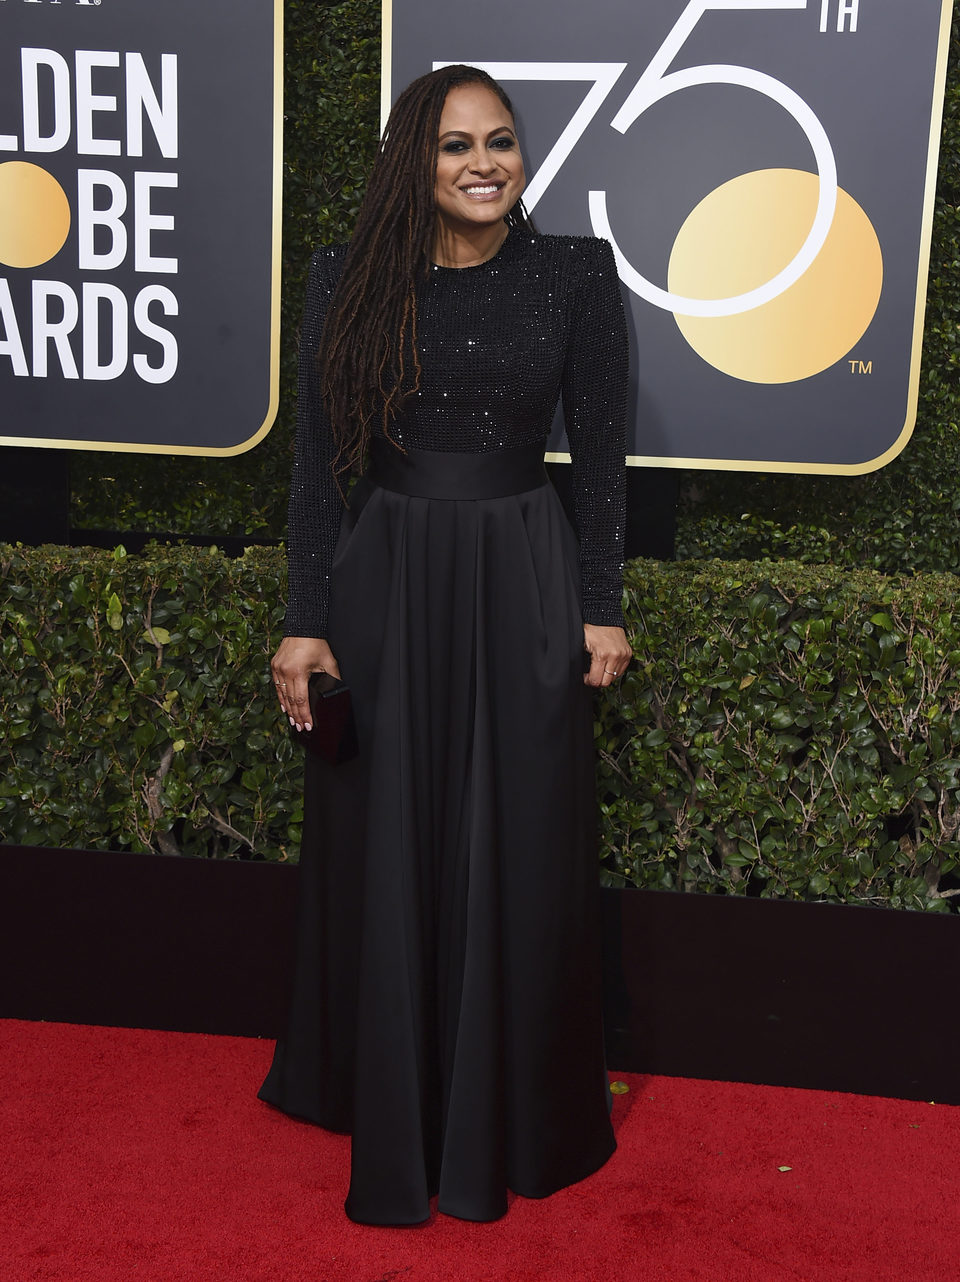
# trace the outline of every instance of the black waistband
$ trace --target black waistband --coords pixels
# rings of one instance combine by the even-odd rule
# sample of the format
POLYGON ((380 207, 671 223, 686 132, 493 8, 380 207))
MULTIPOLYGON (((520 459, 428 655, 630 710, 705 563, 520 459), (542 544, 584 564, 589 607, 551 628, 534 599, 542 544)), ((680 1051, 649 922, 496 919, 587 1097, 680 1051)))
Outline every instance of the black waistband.
POLYGON ((364 475, 369 482, 382 488, 412 497, 451 500, 473 500, 499 498, 535 489, 547 483, 542 444, 527 445, 484 453, 464 453, 410 449, 404 454, 384 439, 374 438, 370 445, 369 463, 364 475))

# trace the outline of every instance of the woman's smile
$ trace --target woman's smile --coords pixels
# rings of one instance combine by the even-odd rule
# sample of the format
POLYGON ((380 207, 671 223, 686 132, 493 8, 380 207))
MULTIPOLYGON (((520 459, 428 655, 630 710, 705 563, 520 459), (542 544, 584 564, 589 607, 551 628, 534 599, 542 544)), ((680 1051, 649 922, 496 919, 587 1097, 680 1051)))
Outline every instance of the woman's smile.
POLYGON ((494 184, 465 186, 460 189, 473 199, 480 200, 486 200, 497 197, 505 186, 504 182, 494 184))

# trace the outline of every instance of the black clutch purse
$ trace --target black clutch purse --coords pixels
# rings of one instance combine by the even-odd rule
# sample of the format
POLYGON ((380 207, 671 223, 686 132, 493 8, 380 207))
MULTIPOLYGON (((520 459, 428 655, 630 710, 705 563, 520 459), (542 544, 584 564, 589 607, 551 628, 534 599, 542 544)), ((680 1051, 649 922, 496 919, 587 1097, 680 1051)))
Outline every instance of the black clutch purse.
POLYGON ((300 730, 290 727, 293 740, 334 766, 357 756, 359 749, 350 689, 344 682, 325 672, 317 672, 310 675, 308 688, 311 730, 300 730))

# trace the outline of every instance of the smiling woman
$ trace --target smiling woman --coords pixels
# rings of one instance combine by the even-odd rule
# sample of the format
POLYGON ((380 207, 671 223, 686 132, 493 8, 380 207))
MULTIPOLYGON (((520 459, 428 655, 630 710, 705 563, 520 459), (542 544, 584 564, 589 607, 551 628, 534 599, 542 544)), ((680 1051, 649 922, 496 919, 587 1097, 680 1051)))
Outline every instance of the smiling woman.
POLYGON ((446 97, 441 118, 435 194, 437 218, 435 261, 444 266, 462 267, 475 265, 496 253, 509 231, 505 218, 520 198, 525 184, 524 168, 511 113, 494 92, 477 83, 452 88, 446 97))
POLYGON ((524 170, 509 98, 482 70, 454 65, 415 80, 394 106, 350 245, 323 249, 314 256, 301 336, 299 423, 290 510, 288 633, 272 662, 278 700, 293 726, 311 725, 308 679, 315 670, 342 677, 352 690, 361 753, 338 767, 310 753, 307 765, 298 958, 287 1027, 260 1097, 290 1113, 354 1135, 347 1215, 366 1224, 411 1224, 437 1210, 469 1220, 494 1220, 507 1210, 507 1189, 539 1198, 594 1172, 614 1150, 603 1056, 591 689, 612 684, 631 658, 621 617, 625 468, 626 331, 612 251, 606 243, 587 237, 537 236, 522 209, 524 170), (560 397, 571 447, 579 545, 543 469, 544 450, 560 397), (362 472, 344 511, 339 478, 354 464, 362 472))

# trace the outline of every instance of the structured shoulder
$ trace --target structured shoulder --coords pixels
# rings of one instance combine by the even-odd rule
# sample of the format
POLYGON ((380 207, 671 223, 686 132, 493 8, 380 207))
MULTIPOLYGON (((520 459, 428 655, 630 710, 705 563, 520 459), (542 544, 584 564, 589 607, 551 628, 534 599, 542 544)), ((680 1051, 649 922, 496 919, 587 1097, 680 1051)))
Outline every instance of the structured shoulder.
POLYGON ((613 248, 607 240, 593 236, 579 235, 548 235, 544 234, 530 237, 526 261, 538 264, 543 271, 568 289, 592 289, 599 280, 614 282, 618 278, 613 248))
POLYGON ((530 238, 532 252, 563 262, 594 262, 601 260, 612 259, 612 248, 607 240, 593 236, 579 235, 541 234, 530 238))
POLYGON ((553 234, 541 233, 531 238, 533 243, 541 246, 548 252, 558 252, 567 254, 576 253, 592 253, 601 252, 602 248, 609 246, 609 241, 594 236, 575 234, 553 234))
POLYGON ((341 274, 347 249, 346 242, 317 248, 312 255, 310 267, 310 282, 322 289, 335 286, 341 274))
POLYGON ((605 294, 619 287, 617 268, 612 246, 606 239, 582 235, 539 235, 531 238, 526 260, 541 277, 554 281, 557 289, 572 301, 587 294, 592 296, 599 290, 605 294))
POLYGON ((329 263, 342 264, 348 247, 347 241, 319 247, 312 254, 312 263, 318 266, 329 263))

